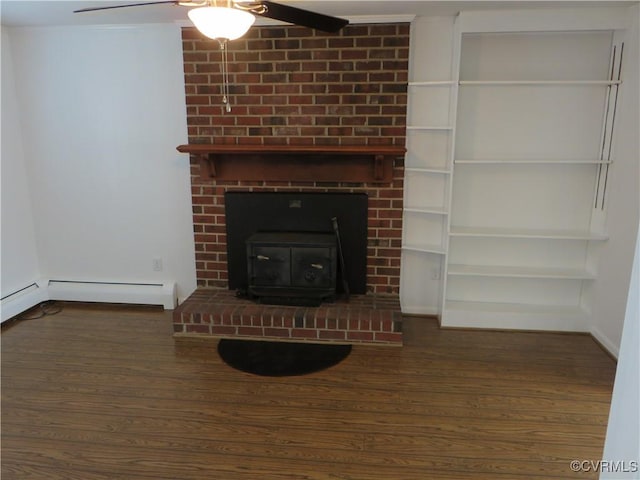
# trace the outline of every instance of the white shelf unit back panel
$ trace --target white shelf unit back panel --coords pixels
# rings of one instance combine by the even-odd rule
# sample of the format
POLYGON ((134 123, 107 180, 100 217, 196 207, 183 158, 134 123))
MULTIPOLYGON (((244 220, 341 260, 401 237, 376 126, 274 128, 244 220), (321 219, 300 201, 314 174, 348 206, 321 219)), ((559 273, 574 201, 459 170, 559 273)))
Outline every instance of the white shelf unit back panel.
POLYGON ((411 130, 407 132, 407 153, 405 159, 405 166, 408 168, 427 168, 447 170, 449 166, 451 135, 450 131, 434 130, 411 130))
POLYGON ((609 57, 612 39, 612 31, 564 32, 470 33, 463 35, 460 65, 460 80, 601 80, 608 77, 609 57))
POLYGON ((593 165, 555 165, 550 167, 543 165, 465 165, 456 167, 453 183, 452 216, 451 224, 470 227, 507 228, 516 229, 589 230, 597 170, 593 165))
POLYGON ((444 210, 448 184, 444 178, 445 174, 415 172, 406 172, 405 177, 405 208, 410 209, 416 209, 431 208, 444 210))
POLYGON ((402 276, 401 281, 401 306, 404 313, 411 314, 436 315, 440 313, 441 309, 440 303, 442 298, 442 287, 441 274, 443 267, 443 256, 439 254, 432 254, 407 250, 403 250, 401 261, 402 276))
POLYGON ((419 17, 412 23, 411 34, 410 65, 409 77, 411 81, 440 81, 450 79, 452 67, 453 33, 454 25, 451 17, 419 17))
POLYGON ((582 282, 571 279, 492 277, 450 276, 448 280, 448 286, 447 299, 454 301, 516 304, 521 305, 550 306, 557 308, 573 307, 579 309, 581 304, 582 282))
POLYGON ((450 125, 450 107, 451 85, 413 85, 409 84, 409 94, 412 100, 408 106, 408 126, 421 127, 446 127, 450 125))
POLYGON ((420 245, 431 246, 436 246, 440 249, 444 250, 444 241, 446 236, 447 224, 445 215, 415 213, 411 212, 405 212, 404 231, 403 244, 414 246, 420 245))
POLYGON ((497 242, 494 238, 483 238, 451 237, 450 242, 449 263, 454 264, 488 266, 522 267, 526 269, 530 267, 556 268, 561 265, 567 268, 579 269, 584 267, 587 254, 588 242, 583 240, 568 240, 560 241, 553 239, 509 238, 497 242))
POLYGON ((460 86, 457 121, 456 159, 597 159, 600 153, 602 125, 607 90, 605 85, 502 85, 498 86, 476 85, 460 86))

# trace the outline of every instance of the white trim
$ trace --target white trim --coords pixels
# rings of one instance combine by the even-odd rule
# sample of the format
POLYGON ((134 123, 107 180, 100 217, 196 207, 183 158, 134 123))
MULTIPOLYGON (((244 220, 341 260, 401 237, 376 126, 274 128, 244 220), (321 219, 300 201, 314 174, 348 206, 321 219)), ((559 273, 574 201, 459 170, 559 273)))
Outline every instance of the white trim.
POLYGON ((42 302, 49 300, 46 284, 46 281, 34 281, 33 283, 7 296, 0 302, 1 318, 0 323, 4 322, 42 302))
POLYGON ((619 348, 616 343, 606 336, 600 329, 596 327, 592 327, 590 333, 595 340, 610 354, 617 359, 619 358, 619 348))

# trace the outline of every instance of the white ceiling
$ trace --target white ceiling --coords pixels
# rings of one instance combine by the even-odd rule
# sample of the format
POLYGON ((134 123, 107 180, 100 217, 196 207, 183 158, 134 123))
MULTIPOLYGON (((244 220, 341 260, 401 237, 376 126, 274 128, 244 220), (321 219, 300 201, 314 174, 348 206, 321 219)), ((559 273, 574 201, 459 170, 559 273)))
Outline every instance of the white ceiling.
MULTIPOLYGON (((149 23, 177 23, 188 24, 187 12, 188 7, 170 5, 152 5, 78 14, 73 14, 73 10, 89 7, 140 3, 148 0, 89 0, 0 0, 0 17, 2 25, 11 26, 95 25, 119 25, 149 23)), ((477 10, 515 8, 533 8, 630 5, 638 2, 634 0, 608 1, 555 1, 551 0, 541 1, 495 1, 473 0, 467 1, 399 0, 275 0, 280 3, 326 14, 347 18, 353 21, 361 21, 373 16, 393 18, 400 16, 425 15, 452 15, 461 10, 477 10)), ((274 23, 262 21, 257 24, 274 23)))

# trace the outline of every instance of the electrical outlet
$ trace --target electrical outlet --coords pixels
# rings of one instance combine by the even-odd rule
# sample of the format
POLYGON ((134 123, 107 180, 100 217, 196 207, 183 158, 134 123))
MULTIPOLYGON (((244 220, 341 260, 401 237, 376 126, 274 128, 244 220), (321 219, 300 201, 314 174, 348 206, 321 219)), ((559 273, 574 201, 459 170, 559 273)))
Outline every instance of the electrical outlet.
POLYGON ((160 272, 164 271, 163 270, 163 262, 162 258, 154 258, 152 261, 153 271, 160 272))
POLYGON ((431 279, 434 280, 439 280, 440 278, 440 268, 436 267, 435 267, 431 269, 431 279))

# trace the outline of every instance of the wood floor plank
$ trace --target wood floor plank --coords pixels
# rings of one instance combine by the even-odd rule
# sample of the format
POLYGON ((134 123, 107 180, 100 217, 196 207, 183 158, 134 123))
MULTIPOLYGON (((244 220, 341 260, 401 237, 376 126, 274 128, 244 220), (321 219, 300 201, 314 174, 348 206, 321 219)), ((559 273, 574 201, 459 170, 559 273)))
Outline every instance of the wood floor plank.
POLYGON ((407 318, 404 348, 356 346, 347 360, 328 370, 307 376, 282 378, 258 377, 230 369, 216 354, 216 340, 173 339, 170 312, 138 307, 65 304, 59 315, 15 323, 2 331, 2 478, 27 480, 180 479, 270 479, 421 480, 596 478, 591 474, 570 472, 569 464, 572 459, 598 459, 602 451, 616 364, 587 336, 534 333, 440 330, 435 322, 407 318))

